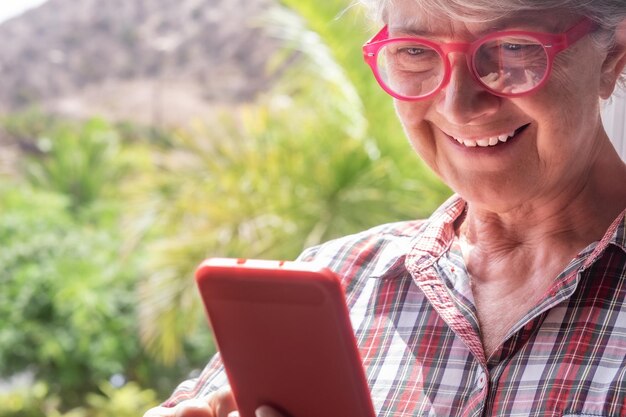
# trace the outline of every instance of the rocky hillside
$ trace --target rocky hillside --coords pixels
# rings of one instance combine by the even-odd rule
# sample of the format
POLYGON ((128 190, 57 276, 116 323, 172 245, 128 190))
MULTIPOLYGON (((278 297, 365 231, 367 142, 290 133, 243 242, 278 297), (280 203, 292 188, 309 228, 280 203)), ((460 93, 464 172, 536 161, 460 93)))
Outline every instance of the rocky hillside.
POLYGON ((7 112, 36 104, 46 109, 77 116, 99 114, 114 118, 130 118, 137 122, 168 124, 183 123, 198 118, 215 106, 249 100, 271 83, 264 64, 279 45, 265 34, 257 20, 271 4, 271 0, 51 0, 41 6, 0 25, 0 39, 4 40, 0 53, 0 112, 7 112))

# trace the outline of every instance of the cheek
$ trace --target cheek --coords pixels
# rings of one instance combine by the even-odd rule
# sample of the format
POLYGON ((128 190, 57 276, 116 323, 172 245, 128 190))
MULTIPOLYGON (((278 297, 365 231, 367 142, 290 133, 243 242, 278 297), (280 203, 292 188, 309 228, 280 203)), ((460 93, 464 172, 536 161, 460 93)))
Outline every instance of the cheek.
POLYGON ((537 93, 537 97, 541 103, 543 117, 539 115, 543 120, 546 127, 552 130, 576 132, 584 130, 594 124, 590 117, 594 117, 599 110, 600 74, 600 68, 594 59, 590 59, 585 63, 564 62, 556 65, 546 86, 537 93))
POLYGON ((599 82, 598 73, 594 73, 588 68, 579 68, 575 72, 555 69, 548 84, 530 99, 529 106, 522 108, 535 119, 537 128, 536 139, 536 147, 537 157, 545 163, 546 169, 562 170, 571 164, 573 156, 579 158, 585 154, 591 153, 591 138, 594 137, 598 122, 597 117, 599 110, 599 99, 598 92, 599 82))
POLYGON ((441 161, 438 161, 438 157, 437 144, 433 130, 433 125, 428 118, 428 113, 430 106, 429 102, 407 102, 395 101, 396 112, 404 129, 405 134, 414 150, 423 162, 427 164, 435 173, 439 174, 439 166, 441 161))
POLYGON ((598 74, 594 75, 585 73, 579 74, 573 74, 562 71, 554 71, 551 81, 546 91, 550 96, 555 97, 554 105, 564 104, 568 105, 573 102, 577 102, 580 105, 585 105, 592 102, 599 102, 599 78, 598 74), (562 101, 562 104, 555 99, 557 98, 562 101))
MULTIPOLYGON (((585 54, 581 51, 574 55, 580 58, 575 61, 574 56, 557 56, 551 76, 546 89, 552 95, 566 101, 564 104, 570 104, 570 102, 577 102, 580 106, 584 107, 591 103, 599 103, 601 84, 601 59, 593 49, 592 52, 585 54), (580 59, 581 54, 585 59, 580 59)), ((586 107, 584 112, 588 112, 592 108, 586 107)), ((555 105, 560 104, 555 101, 555 105)))
POLYGON ((401 122, 404 126, 408 128, 412 128, 420 124, 424 119, 425 114, 426 110, 426 106, 421 102, 411 102, 396 100, 394 98, 394 106, 397 114, 401 122))
POLYGON ((429 125, 425 120, 428 107, 426 103, 418 102, 406 102, 396 100, 394 103, 395 109, 401 123, 408 138, 414 147, 418 150, 422 147, 422 143, 430 131, 429 125))

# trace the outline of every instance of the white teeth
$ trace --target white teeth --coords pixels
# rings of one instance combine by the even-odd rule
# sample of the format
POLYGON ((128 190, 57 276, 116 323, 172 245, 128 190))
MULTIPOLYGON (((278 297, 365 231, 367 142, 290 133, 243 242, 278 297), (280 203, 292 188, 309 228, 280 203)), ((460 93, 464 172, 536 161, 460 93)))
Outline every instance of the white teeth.
POLYGON ((510 133, 492 137, 477 139, 453 138, 458 142, 463 145, 467 147, 483 147, 494 146, 501 142, 507 142, 507 140, 515 134, 515 131, 510 132, 510 133))

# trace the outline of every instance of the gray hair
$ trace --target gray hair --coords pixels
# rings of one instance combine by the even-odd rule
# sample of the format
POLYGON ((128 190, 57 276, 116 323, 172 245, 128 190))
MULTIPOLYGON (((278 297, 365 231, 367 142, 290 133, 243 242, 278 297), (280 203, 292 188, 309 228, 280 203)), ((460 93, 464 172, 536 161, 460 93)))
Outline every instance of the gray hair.
MULTIPOLYGON (((566 10, 570 13, 588 17, 599 24, 603 29, 614 31, 619 23, 626 17, 626 0, 544 0, 540 1, 534 0, 414 0, 425 13, 434 13, 465 21, 480 22, 488 22, 521 11, 566 10)), ((364 4, 376 20, 383 21, 387 8, 392 5, 394 0, 356 0, 360 3, 364 4)))

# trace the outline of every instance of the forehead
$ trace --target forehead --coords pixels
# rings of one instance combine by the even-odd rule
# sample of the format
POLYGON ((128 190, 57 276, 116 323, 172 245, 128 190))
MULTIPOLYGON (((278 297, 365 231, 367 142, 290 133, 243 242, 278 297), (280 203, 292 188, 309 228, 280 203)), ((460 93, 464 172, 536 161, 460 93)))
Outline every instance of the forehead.
POLYGON ((523 10, 505 13, 487 12, 477 15, 476 10, 468 10, 467 15, 462 15, 457 10, 454 16, 443 10, 435 10, 426 6, 418 0, 394 0, 388 3, 384 19, 391 33, 398 32, 417 34, 427 34, 438 35, 455 34, 459 32, 481 33, 512 28, 554 33, 561 32, 569 28, 579 18, 566 10, 545 9, 523 10))

